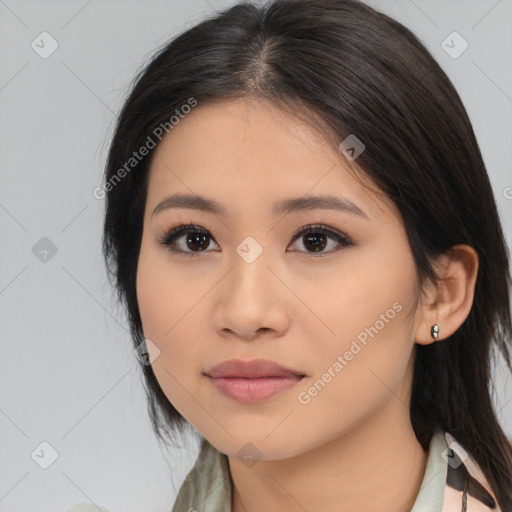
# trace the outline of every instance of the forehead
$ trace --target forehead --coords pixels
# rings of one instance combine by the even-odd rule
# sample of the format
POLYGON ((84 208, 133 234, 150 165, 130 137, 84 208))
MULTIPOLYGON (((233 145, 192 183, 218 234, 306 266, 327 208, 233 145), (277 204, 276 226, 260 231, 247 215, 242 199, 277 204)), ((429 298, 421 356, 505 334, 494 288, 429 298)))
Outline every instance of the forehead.
POLYGON ((308 153, 308 160, 318 160, 322 154, 334 161, 333 149, 310 124, 282 110, 266 100, 257 101, 244 98, 201 104, 178 122, 164 138, 157 149, 156 161, 161 156, 168 160, 186 155, 188 161, 193 161, 195 156, 201 161, 206 151, 213 157, 221 158, 225 161, 244 163, 245 168, 255 167, 258 161, 268 161, 273 158, 280 160, 287 158, 292 161, 302 159, 308 153), (250 166, 251 161, 255 166, 250 166))
POLYGON ((157 147, 151 164, 148 191, 149 202, 153 203, 167 194, 174 192, 216 197, 220 203, 230 205, 262 204, 273 198, 273 203, 280 198, 314 195, 339 194, 355 203, 367 212, 384 209, 393 210, 394 205, 386 198, 377 198, 354 177, 349 164, 334 143, 329 143, 321 133, 311 124, 278 108, 267 101, 258 101, 239 99, 198 105, 193 111, 182 118, 163 139, 157 147))

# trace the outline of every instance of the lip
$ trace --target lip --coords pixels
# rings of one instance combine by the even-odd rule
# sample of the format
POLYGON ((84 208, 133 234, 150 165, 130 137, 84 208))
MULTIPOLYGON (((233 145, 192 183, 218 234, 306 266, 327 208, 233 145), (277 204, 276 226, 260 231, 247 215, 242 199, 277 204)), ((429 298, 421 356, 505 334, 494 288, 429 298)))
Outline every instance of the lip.
POLYGON ((214 366, 204 373, 211 377, 234 378, 240 377, 249 378, 280 377, 305 376, 302 372, 285 367, 273 361, 265 359, 241 360, 243 359, 232 359, 220 363, 214 366))
POLYGON ((282 366, 270 360, 260 359, 245 361, 238 359, 233 359, 217 364, 205 373, 216 389, 228 397, 239 402, 257 402, 265 400, 289 389, 299 383, 305 375, 301 372, 282 366))

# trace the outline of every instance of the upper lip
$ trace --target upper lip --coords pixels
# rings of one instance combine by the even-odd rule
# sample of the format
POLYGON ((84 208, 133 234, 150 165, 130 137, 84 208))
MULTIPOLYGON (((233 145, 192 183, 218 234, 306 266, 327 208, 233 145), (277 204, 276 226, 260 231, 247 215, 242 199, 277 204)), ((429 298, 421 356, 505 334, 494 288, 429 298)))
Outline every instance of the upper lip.
POLYGON ((206 375, 213 377, 232 378, 236 377, 251 378, 276 377, 305 376, 300 372, 283 366, 273 361, 264 359, 255 359, 247 361, 239 359, 232 359, 220 363, 207 370, 206 375))

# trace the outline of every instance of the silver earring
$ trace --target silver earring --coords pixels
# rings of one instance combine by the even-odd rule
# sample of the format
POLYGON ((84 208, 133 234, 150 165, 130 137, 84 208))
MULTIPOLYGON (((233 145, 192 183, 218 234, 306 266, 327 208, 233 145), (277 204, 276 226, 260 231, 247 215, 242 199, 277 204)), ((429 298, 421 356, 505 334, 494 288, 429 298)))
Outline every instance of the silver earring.
POLYGON ((436 324, 432 325, 431 330, 431 335, 436 341, 438 338, 439 330, 439 326, 436 322, 436 324))

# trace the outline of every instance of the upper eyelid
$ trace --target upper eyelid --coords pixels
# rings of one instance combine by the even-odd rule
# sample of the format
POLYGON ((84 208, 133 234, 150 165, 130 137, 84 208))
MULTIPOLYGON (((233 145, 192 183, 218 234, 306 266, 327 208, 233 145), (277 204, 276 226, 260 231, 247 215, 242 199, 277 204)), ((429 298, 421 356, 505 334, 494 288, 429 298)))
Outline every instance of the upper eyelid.
POLYGON ((313 231, 317 229, 324 231, 329 232, 333 235, 340 236, 344 238, 349 239, 348 235, 347 235, 341 231, 321 223, 308 224, 301 227, 296 230, 292 236, 296 237, 304 233, 309 231, 313 231))
MULTIPOLYGON (((321 223, 310 223, 312 224, 307 224, 295 230, 291 237, 295 237, 309 230, 319 229, 332 232, 332 234, 342 236, 348 239, 348 235, 337 229, 321 223)), ((170 233, 176 234, 180 232, 197 231, 206 231, 210 234, 213 239, 215 239, 212 233, 212 229, 199 225, 191 223, 183 223, 175 226, 164 231, 164 233, 167 237, 170 233)))

